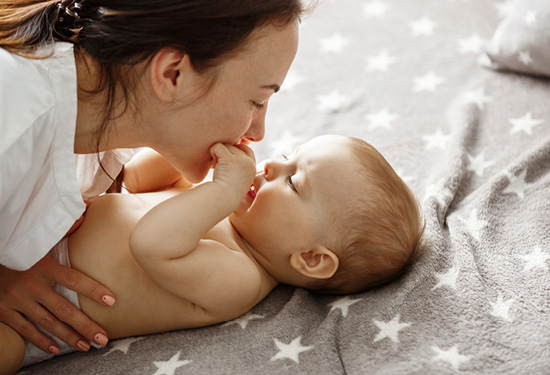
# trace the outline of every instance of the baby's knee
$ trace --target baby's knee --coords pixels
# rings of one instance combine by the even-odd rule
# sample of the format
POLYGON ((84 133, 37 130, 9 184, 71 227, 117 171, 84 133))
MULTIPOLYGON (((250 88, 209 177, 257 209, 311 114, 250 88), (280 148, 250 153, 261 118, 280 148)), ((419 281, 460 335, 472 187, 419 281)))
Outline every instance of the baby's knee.
POLYGON ((0 374, 14 374, 17 372, 23 361, 25 353, 25 343, 23 338, 13 329, 0 321, 0 374))

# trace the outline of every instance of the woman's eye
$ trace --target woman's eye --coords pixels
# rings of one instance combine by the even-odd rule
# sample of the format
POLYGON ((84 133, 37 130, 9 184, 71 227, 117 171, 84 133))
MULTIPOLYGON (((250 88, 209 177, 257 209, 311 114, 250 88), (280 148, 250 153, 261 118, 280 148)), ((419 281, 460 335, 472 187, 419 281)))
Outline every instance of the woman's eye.
POLYGON ((263 108, 265 104, 261 104, 257 102, 253 101, 252 102, 255 108, 260 109, 262 109, 263 108))
POLYGON ((297 192, 297 190, 292 180, 292 176, 289 176, 288 180, 287 182, 290 188, 296 192, 297 192))

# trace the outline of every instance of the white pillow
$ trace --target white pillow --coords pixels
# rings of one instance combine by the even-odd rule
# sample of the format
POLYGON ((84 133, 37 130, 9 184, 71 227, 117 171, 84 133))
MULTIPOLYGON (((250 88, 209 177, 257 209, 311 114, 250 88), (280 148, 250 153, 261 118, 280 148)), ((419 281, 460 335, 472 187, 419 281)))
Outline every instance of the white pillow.
POLYGON ((511 71, 536 75, 550 76, 550 0, 516 0, 515 4, 506 18, 500 23, 486 49, 486 55, 482 60, 483 64, 493 69, 511 71))

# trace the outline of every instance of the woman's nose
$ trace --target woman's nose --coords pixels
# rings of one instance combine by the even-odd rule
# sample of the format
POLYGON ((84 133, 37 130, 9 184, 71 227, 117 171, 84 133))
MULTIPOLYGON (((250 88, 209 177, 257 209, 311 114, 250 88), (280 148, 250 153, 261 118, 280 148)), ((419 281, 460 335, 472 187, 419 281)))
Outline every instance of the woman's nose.
POLYGON ((265 123, 266 109, 265 107, 260 110, 255 112, 252 118, 252 120, 249 128, 243 137, 252 142, 259 142, 264 138, 265 134, 265 123))

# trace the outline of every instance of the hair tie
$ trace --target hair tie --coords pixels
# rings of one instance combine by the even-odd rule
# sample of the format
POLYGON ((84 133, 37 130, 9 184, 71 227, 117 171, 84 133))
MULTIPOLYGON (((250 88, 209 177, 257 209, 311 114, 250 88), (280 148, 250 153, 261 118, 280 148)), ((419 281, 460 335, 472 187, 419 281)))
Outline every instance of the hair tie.
POLYGON ((81 19, 79 13, 83 8, 82 4, 73 0, 64 0, 56 4, 57 19, 54 26, 54 33, 62 40, 74 43, 77 41, 76 39, 82 27, 76 23, 81 19))

